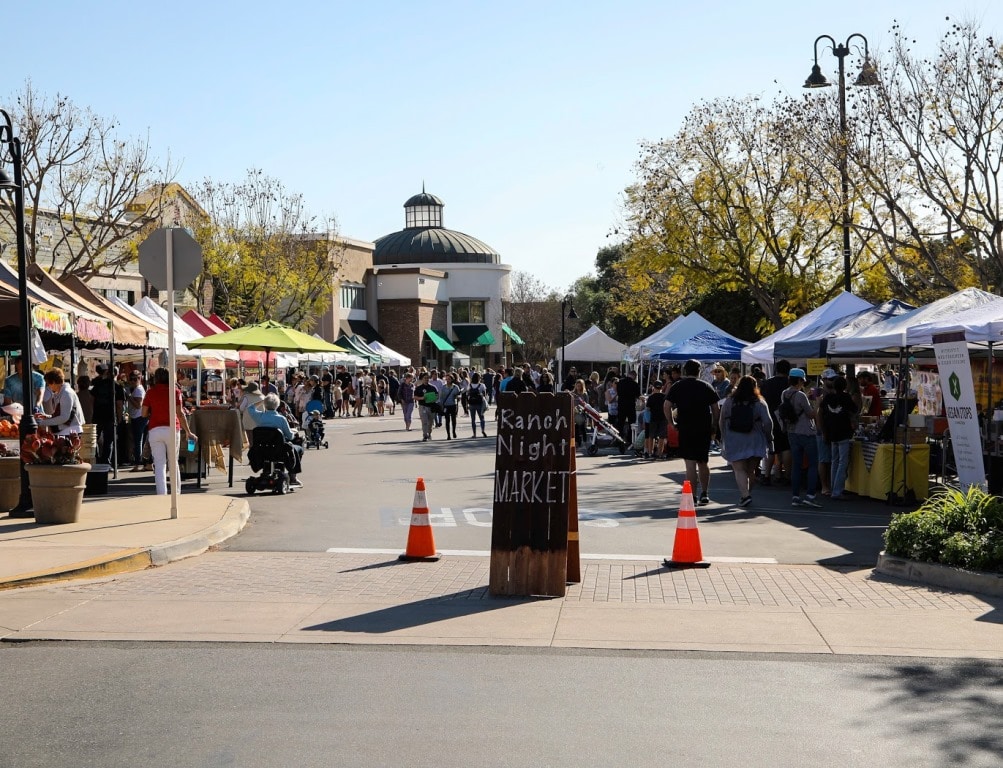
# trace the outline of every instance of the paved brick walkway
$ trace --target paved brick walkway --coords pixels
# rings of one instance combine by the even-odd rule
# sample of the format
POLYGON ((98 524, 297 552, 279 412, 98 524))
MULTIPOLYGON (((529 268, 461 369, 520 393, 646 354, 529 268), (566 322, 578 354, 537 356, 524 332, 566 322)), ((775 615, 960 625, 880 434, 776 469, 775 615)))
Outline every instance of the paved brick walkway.
MULTIPOLYGON (((364 602, 488 599, 488 557, 447 557, 435 563, 402 563, 389 556, 335 554, 211 552, 198 558, 178 562, 164 567, 95 582, 79 582, 46 588, 123 597, 162 595, 254 601, 267 597, 364 602)), ((899 609, 982 612, 1003 608, 1003 600, 966 594, 901 581, 863 570, 814 566, 715 564, 708 569, 670 571, 653 562, 583 562, 583 583, 569 586, 566 601, 576 603, 659 604, 677 606, 742 606, 868 609, 899 609)))

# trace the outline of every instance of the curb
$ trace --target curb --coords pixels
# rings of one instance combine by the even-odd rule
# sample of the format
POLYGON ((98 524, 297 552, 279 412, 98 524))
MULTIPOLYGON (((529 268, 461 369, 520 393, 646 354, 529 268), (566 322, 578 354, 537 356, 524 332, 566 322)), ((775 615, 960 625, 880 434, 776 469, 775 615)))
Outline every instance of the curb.
POLYGON ((109 555, 105 555, 65 566, 25 574, 0 582, 0 591, 54 582, 106 576, 144 569, 152 565, 149 549, 140 548, 120 551, 109 555))
POLYGON ((976 572, 939 564, 916 561, 894 556, 881 552, 874 570, 885 575, 953 590, 978 593, 993 596, 1003 596, 1003 574, 976 572))
POLYGON ((24 574, 9 580, 0 581, 0 591, 54 582, 108 576, 164 565, 170 562, 202 554, 212 546, 233 537, 242 530, 250 517, 250 507, 245 500, 233 499, 228 504, 219 522, 195 534, 166 543, 124 550, 52 569, 24 574))
POLYGON ((173 561, 202 554, 212 546, 233 537, 242 530, 250 515, 250 508, 246 500, 232 498, 219 522, 205 530, 184 538, 152 546, 148 550, 152 566, 161 566, 173 561))

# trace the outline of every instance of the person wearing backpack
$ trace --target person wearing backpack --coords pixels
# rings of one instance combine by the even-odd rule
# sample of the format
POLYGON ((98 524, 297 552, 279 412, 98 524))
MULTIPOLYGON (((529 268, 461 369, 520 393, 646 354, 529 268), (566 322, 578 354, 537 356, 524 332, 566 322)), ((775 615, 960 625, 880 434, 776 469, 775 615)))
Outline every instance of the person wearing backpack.
POLYGON ((731 464, 740 496, 738 506, 747 507, 752 503, 751 482, 757 466, 772 449, 773 423, 769 408, 759 391, 757 379, 750 375, 740 377, 736 387, 724 401, 719 420, 719 425, 723 443, 722 455, 731 464))
POLYGON ((467 402, 472 428, 473 437, 477 437, 477 420, 479 417, 482 436, 486 437, 484 412, 486 407, 487 391, 478 372, 471 373, 469 384, 466 392, 467 402))
POLYGON ((791 470, 792 506, 801 507, 822 508, 816 501, 815 493, 818 485, 818 450, 815 423, 816 412, 809 399, 803 390, 806 382, 806 372, 799 368, 792 368, 789 373, 789 387, 781 394, 780 414, 784 422, 791 448, 792 466, 791 470), (800 486, 806 458, 807 458, 807 483, 804 497, 800 495, 800 486))

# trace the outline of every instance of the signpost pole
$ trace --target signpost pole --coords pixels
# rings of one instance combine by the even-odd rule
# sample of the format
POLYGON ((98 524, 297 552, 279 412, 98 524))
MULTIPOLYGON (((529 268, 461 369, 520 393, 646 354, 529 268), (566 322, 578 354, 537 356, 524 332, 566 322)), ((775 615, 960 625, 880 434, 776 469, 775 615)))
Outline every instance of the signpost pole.
POLYGON ((169 413, 170 441, 168 468, 172 473, 170 478, 171 512, 171 519, 178 519, 178 500, 180 472, 176 425, 177 413, 176 398, 177 378, 174 317, 174 283, 173 230, 169 227, 166 231, 166 288, 168 296, 167 314, 168 318, 169 413))

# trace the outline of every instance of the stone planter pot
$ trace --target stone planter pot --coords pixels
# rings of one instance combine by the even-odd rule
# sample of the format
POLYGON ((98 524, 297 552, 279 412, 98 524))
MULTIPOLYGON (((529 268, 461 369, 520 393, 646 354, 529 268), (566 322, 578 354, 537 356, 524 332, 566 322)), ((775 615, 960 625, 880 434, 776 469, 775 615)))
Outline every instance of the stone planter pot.
POLYGON ((0 512, 8 512, 17 507, 20 497, 20 474, 21 464, 20 457, 0 457, 0 512))
POLYGON ((86 484, 86 476, 92 466, 87 463, 61 465, 31 464, 25 465, 29 478, 35 519, 37 524, 63 524, 76 522, 79 516, 86 484))

